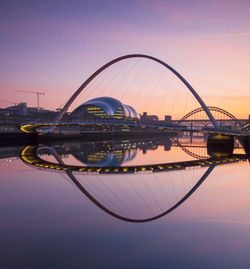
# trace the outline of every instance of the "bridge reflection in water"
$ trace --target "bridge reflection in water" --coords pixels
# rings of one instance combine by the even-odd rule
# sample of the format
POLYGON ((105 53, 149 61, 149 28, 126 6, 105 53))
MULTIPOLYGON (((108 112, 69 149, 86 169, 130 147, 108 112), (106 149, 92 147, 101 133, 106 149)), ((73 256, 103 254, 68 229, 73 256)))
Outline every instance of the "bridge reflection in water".
MULTIPOLYGON (((209 176, 216 166, 230 164, 237 162, 247 160, 246 154, 233 154, 224 152, 219 157, 218 151, 214 156, 202 159, 178 162, 144 165, 128 166, 127 163, 135 158, 138 149, 145 150, 151 150, 157 147, 152 139, 151 141, 113 141, 98 143, 76 143, 59 146, 57 145, 46 145, 28 146, 23 149, 20 156, 25 163, 40 169, 47 169, 59 172, 66 173, 79 190, 91 200, 96 205, 105 212, 118 219, 130 222, 146 222, 155 220, 168 214, 177 208, 191 196, 209 176), (74 156, 77 161, 84 165, 79 165, 65 164, 61 156, 66 154, 74 156), (50 157, 53 156, 54 160, 50 157)), ((199 146, 187 145, 183 146, 180 142, 167 140, 164 144, 171 143, 171 146, 180 147, 185 153, 189 154, 190 148, 197 150, 199 146)), ((192 159, 196 154, 191 152, 192 159)), ((200 145, 200 147, 204 150, 204 145, 200 145)), ((211 153, 211 148, 206 151, 211 153)))

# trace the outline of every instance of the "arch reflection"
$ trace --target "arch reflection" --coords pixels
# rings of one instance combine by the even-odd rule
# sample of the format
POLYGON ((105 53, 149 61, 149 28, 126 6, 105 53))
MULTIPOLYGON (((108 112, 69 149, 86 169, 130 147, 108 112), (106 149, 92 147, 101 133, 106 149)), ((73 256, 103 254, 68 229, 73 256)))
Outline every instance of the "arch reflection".
POLYGON ((135 223, 152 221, 162 217, 168 214, 177 208, 187 200, 201 185, 211 173, 217 165, 229 164, 246 159, 246 155, 241 154, 224 157, 215 157, 199 160, 194 160, 182 162, 176 162, 148 165, 126 166, 97 166, 92 163, 91 166, 69 165, 65 164, 55 146, 27 146, 22 152, 20 156, 24 162, 35 167, 65 172, 79 190, 85 195, 97 206, 109 215, 121 220, 135 223), (192 179, 184 189, 186 189, 180 192, 181 184, 174 185, 176 181, 181 182, 181 179, 185 181, 185 175, 190 174, 190 172, 196 175, 196 179, 192 179), (43 159, 39 156, 39 152, 47 151, 55 158, 56 162, 50 162, 43 159), (101 185, 106 183, 114 186, 107 186, 98 192, 97 190, 101 185), (163 201, 164 196, 168 198, 173 197, 171 201, 163 201), (133 178, 126 179, 127 173, 133 178), (79 174, 84 179, 78 179, 79 174), (107 187, 111 188, 107 193, 107 187), (135 200, 133 204, 131 197, 135 200), (121 208, 122 210, 117 209, 117 206, 121 208), (117 175, 112 178, 111 175, 117 175))

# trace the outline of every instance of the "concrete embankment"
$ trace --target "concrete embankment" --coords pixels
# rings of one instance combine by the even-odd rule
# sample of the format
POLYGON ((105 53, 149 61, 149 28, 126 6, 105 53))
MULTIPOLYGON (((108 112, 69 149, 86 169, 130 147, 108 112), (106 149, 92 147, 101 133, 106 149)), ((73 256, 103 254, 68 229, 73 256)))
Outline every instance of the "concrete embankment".
POLYGON ((170 136, 175 136, 178 134, 175 132, 170 132, 152 131, 154 132, 148 131, 143 132, 138 132, 84 132, 76 134, 58 134, 60 133, 41 134, 15 133, 0 133, 0 146, 15 145, 24 145, 42 143, 57 141, 71 141, 73 140, 92 141, 109 140, 137 138, 144 137, 154 137, 159 135, 170 136))
POLYGON ((12 132, 8 133, 7 132, 3 133, 0 133, 0 146, 15 145, 23 145, 36 143, 38 136, 35 134, 29 134, 17 132, 12 132))

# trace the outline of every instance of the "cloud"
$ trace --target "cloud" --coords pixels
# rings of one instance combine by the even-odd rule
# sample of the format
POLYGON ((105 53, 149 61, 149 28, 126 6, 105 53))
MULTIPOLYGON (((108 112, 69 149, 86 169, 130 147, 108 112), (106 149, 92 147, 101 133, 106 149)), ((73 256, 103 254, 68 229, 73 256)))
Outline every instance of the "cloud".
POLYGON ((246 225, 250 225, 250 221, 242 221, 238 220, 222 219, 206 219, 208 220, 204 220, 201 222, 205 222, 220 223, 236 224, 246 225))
POLYGON ((246 37, 250 36, 250 32, 242 32, 238 33, 231 33, 217 34, 216 36, 231 37, 243 37, 247 36, 246 37))

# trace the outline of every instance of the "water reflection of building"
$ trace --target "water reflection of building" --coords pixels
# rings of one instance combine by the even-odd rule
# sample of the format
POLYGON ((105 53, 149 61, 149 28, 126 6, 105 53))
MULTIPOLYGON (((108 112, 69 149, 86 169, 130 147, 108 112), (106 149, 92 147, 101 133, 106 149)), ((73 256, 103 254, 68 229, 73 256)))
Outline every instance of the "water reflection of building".
POLYGON ((78 152, 74 152, 72 155, 80 162, 89 166, 101 166, 105 167, 114 166, 119 166, 123 163, 130 161, 134 159, 136 155, 136 149, 129 150, 123 149, 117 149, 115 150, 111 150, 107 151, 101 150, 103 151, 89 152, 84 151, 78 152))
MULTIPOLYGON (((141 150, 145 155, 148 150, 156 150, 160 146, 164 145, 164 150, 170 150, 172 141, 167 137, 160 137, 156 140, 139 139, 137 140, 108 141, 90 142, 86 143, 82 142, 74 143, 67 143, 60 145, 54 146, 58 154, 67 158, 70 155, 74 156, 75 159, 88 166, 119 166, 134 159, 136 157, 138 150, 141 150)), ((46 154, 50 155, 51 153, 45 149, 41 149, 39 152, 40 155, 46 154)))
MULTIPOLYGON (((165 136, 158 136, 154 139, 150 138, 141 139, 141 138, 125 140, 113 140, 89 142, 75 141, 58 144, 54 146, 61 158, 68 158, 70 155, 79 161, 90 166, 119 166, 134 159, 139 151, 146 155, 148 151, 157 150, 159 146, 163 146, 164 151, 170 151, 172 147, 179 147, 187 154, 196 159, 201 159, 208 158, 211 156, 216 156, 218 149, 221 156, 222 152, 226 157, 232 153, 232 144, 229 148, 226 143, 223 142, 224 147, 218 147, 218 145, 212 147, 209 142, 209 149, 207 146, 207 139, 194 138, 191 142, 188 138, 183 139, 181 138, 172 138, 165 136)), ((22 147, 2 147, 0 151, 0 159, 19 156, 19 153, 22 147)), ((45 154, 49 155, 52 154, 45 149, 41 149, 38 153, 42 155, 45 154)), ((242 149, 242 147, 239 143, 234 145, 234 149, 242 149)))
MULTIPOLYGON (((140 138, 132 140, 114 140, 106 141, 84 142, 80 141, 76 142, 66 142, 55 146, 59 155, 64 158, 74 154, 80 159, 84 159, 86 163, 96 163, 109 154, 108 161, 110 163, 117 162, 120 164, 124 162, 127 162, 135 158, 138 149, 145 153, 149 150, 154 150, 163 145, 165 150, 167 151, 171 149, 172 140, 168 137, 158 136, 157 140, 151 139, 140 139, 140 138), (112 160, 113 157, 117 160, 112 160)), ((21 150, 24 146, 11 146, 7 147, 0 147, 0 159, 14 157, 18 157, 21 150)), ((51 154, 44 149, 40 150, 40 154, 51 154)), ((108 160, 106 158, 105 162, 108 160)))

